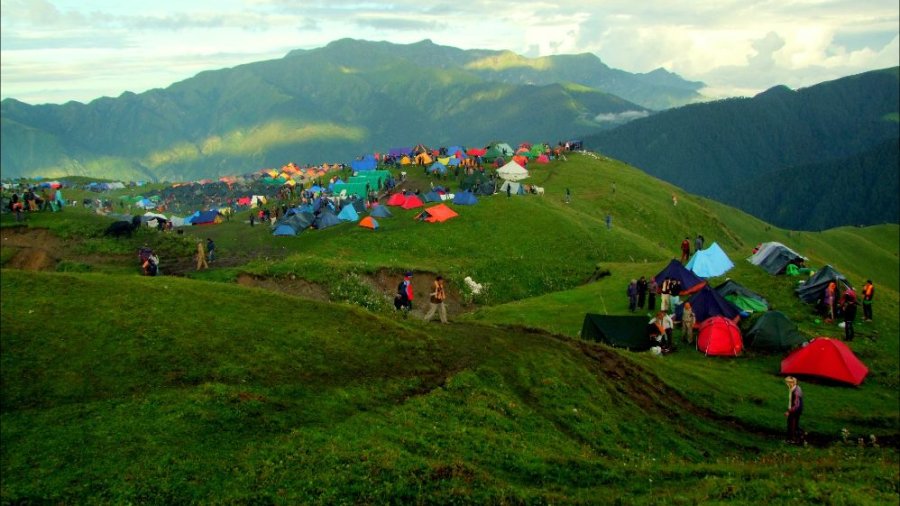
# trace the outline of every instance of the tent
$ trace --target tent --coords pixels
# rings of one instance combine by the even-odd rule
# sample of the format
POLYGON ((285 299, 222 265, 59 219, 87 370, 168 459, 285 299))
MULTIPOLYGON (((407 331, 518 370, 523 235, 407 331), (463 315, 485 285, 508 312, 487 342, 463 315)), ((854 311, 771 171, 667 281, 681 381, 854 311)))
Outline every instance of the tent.
POLYGON ((767 311, 761 315, 746 334, 748 347, 755 349, 769 351, 777 351, 788 350, 800 345, 806 341, 804 337, 799 331, 796 325, 792 322, 782 313, 778 311, 767 311))
POLYGON ((729 279, 715 288, 716 291, 727 300, 732 303, 740 309, 750 312, 764 311, 768 311, 768 302, 761 296, 739 284, 735 281, 729 279))
POLYGON ((708 248, 696 252, 685 267, 701 277, 705 278, 721 276, 735 266, 733 263, 717 243, 713 242, 708 248))
POLYGON ((697 345, 699 350, 706 355, 721 356, 736 356, 740 354, 743 349, 743 341, 738 327, 734 322, 726 318, 720 316, 716 316, 708 319, 700 324, 697 345))
POLYGON ((528 171, 516 162, 511 161, 497 170, 497 175, 501 178, 508 181, 517 181, 529 177, 528 171))
POLYGON ((768 242, 762 244, 757 251, 748 260, 753 264, 761 267, 766 270, 769 274, 774 275, 780 274, 784 271, 788 264, 795 263, 799 263, 806 259, 789 248, 778 242, 768 242))
POLYGON ((740 315, 740 309, 720 295, 714 290, 708 286, 705 286, 689 299, 697 322, 703 322, 711 317, 722 316, 728 319, 734 319, 740 315))
POLYGON ((441 194, 437 192, 432 190, 424 195, 422 200, 425 202, 442 202, 441 194))
POLYGON ((546 164, 550 161, 547 155, 546 154, 542 154, 536 158, 536 163, 541 164, 546 164))
POLYGON ((654 278, 660 286, 666 278, 671 278, 681 282, 682 290, 678 295, 686 295, 697 292, 706 285, 706 281, 700 278, 695 274, 687 269, 678 260, 674 259, 662 270, 654 278))
POLYGON ((508 157, 514 154, 513 148, 506 143, 501 143, 497 142, 490 145, 482 156, 486 162, 491 162, 500 157, 508 157))
POLYGON ((484 173, 478 171, 464 178, 460 184, 460 190, 469 190, 474 191, 483 183, 491 183, 490 178, 484 175, 484 173))
POLYGON ((192 225, 206 225, 217 224, 222 222, 221 216, 218 212, 214 211, 202 211, 190 221, 192 225))
POLYGON ((367 155, 361 159, 351 161, 351 166, 353 171, 366 171, 375 170, 377 165, 377 161, 373 155, 367 155))
POLYGON ((353 205, 348 204, 343 207, 337 217, 339 219, 342 221, 349 221, 354 222, 359 220, 359 216, 356 210, 353 205))
POLYGON ((447 220, 458 216, 459 215, 445 204, 440 204, 424 210, 415 217, 415 219, 432 223, 437 222, 443 222, 447 220))
POLYGON ((378 230, 379 226, 378 222, 370 216, 368 216, 359 221, 359 226, 367 228, 374 230, 378 230))
POLYGON ((507 193, 507 189, 509 189, 509 193, 513 195, 525 195, 524 188, 520 183, 508 181, 506 181, 500 186, 499 192, 503 193, 507 193))
POLYGON ((651 344, 647 331, 647 319, 643 316, 621 316, 590 314, 585 315, 581 333, 582 339, 591 340, 608 344, 615 347, 624 348, 636 351, 643 351, 649 349, 651 344))
POLYGON ((848 288, 853 288, 846 277, 829 265, 825 265, 804 283, 797 288, 796 292, 798 296, 803 302, 810 303, 814 303, 823 298, 825 290, 830 282, 835 282, 838 288, 838 295, 840 294, 841 286, 848 288))
POLYGON ((868 369, 842 341, 825 337, 816 337, 806 346, 794 351, 781 362, 781 374, 787 374, 817 376, 858 386, 864 379, 868 373, 868 369))
POLYGON ((406 195, 403 193, 396 193, 391 196, 388 200, 386 205, 391 206, 403 206, 406 201, 406 195))
POLYGON ((385 218, 392 217, 392 214, 386 206, 380 205, 375 205, 370 212, 370 216, 374 217, 385 218))
MULTIPOLYGON (((439 161, 435 161, 427 170, 432 173, 447 174, 447 166, 439 161)), ((449 162, 449 158, 447 161, 449 162)))
POLYGON ((404 209, 412 209, 420 207, 424 205, 422 201, 417 195, 412 194, 407 196, 404 202, 401 207, 404 209))
POLYGON ((475 205, 478 201, 474 194, 468 191, 464 191, 456 194, 453 199, 453 204, 460 205, 475 205))
POLYGON ((316 218, 313 224, 315 228, 320 230, 323 229, 340 224, 342 222, 332 212, 326 209, 320 212, 320 213, 316 218))

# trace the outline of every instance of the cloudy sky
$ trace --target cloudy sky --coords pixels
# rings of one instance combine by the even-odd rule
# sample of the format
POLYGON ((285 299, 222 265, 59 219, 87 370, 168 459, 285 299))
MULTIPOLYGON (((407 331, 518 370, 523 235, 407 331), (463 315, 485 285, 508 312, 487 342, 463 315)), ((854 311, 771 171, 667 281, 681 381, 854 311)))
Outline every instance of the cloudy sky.
POLYGON ((204 70, 281 57, 293 49, 313 49, 344 37, 406 44, 429 38, 436 43, 462 48, 507 49, 528 56, 593 52, 610 66, 631 72, 647 72, 661 66, 688 79, 706 82, 708 96, 749 96, 779 83, 798 88, 861 72, 900 64, 900 9, 896 0, 551 0, 541 2, 497 0, 322 0, 155 0, 147 2, 120 0, 0 0, 0 95, 32 103, 62 103, 69 100, 89 101, 95 98, 164 87, 204 70))

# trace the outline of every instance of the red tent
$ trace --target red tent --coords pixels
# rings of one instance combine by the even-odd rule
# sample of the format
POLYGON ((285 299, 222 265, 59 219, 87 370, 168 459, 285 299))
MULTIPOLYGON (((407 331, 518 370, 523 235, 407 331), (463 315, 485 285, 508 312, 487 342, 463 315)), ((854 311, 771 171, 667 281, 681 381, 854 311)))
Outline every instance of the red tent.
POLYGON ((406 195, 401 193, 397 193, 392 195, 387 202, 387 205, 392 206, 401 206, 405 204, 406 200, 406 195))
POLYGON ((424 205, 421 199, 417 195, 412 194, 407 196, 404 203, 402 205, 402 209, 411 209, 421 207, 424 205))
POLYGON ((536 163, 542 164, 546 164, 550 161, 547 155, 546 154, 542 154, 536 159, 536 163))
POLYGON ((707 355, 722 356, 736 356, 740 354, 743 348, 743 341, 738 327, 734 322, 726 318, 719 316, 714 316, 703 321, 699 326, 698 345, 698 349, 707 355))
POLYGON ((855 385, 860 385, 868 373, 868 369, 842 341, 825 337, 817 337, 811 341, 804 347, 800 348, 793 352, 781 362, 781 374, 791 374, 817 376, 855 385))
POLYGON ((471 148, 468 150, 468 154, 472 156, 483 156, 486 154, 487 150, 486 148, 471 148))

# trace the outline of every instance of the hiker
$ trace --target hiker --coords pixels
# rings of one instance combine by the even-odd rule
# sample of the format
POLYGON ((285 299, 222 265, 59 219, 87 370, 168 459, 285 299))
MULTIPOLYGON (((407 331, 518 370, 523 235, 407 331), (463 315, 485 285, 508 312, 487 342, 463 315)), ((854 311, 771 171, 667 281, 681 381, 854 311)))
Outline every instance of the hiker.
POLYGON ((215 253, 215 247, 216 247, 214 242, 211 238, 207 238, 206 250, 207 250, 208 261, 211 262, 214 260, 215 253))
POLYGON ((638 294, 637 281, 634 279, 632 279, 627 288, 626 292, 629 302, 628 308, 630 312, 634 312, 636 307, 638 294))
POLYGON ((863 298, 862 302, 863 306, 864 318, 864 322, 872 322, 872 303, 874 295, 874 287, 871 279, 868 279, 862 290, 863 298))
POLYGON ((610 214, 607 214, 605 218, 606 226, 609 231, 611 228, 611 223, 612 219, 610 214))
POLYGON ((792 376, 786 376, 785 382, 789 391, 789 400, 788 409, 785 413, 787 420, 787 442, 794 444, 798 444, 802 442, 802 434, 799 423, 803 408, 803 393, 796 378, 792 376))
POLYGON ((565 195, 565 203, 570 203, 571 196, 570 189, 568 188, 566 188, 565 195))
POLYGON ((670 277, 666 277, 660 287, 660 296, 661 302, 660 307, 661 311, 668 312, 670 308, 670 302, 671 290, 673 281, 670 277))
POLYGON ((637 282, 637 289, 638 293, 637 306, 639 309, 643 310, 646 300, 648 284, 644 276, 641 276, 637 282))
POLYGON ((834 310, 836 286, 836 283, 833 281, 826 286, 823 302, 825 306, 826 318, 826 323, 832 323, 834 319, 834 310))
POLYGON ((690 239, 686 236, 681 244, 681 263, 684 264, 689 260, 690 254, 690 239))
POLYGON ((196 255, 197 265, 196 270, 208 269, 208 265, 203 240, 197 240, 197 251, 196 255))
POLYGON ((705 240, 703 236, 699 234, 698 234, 694 241, 695 251, 696 252, 697 252, 703 249, 703 247, 705 240))
POLYGON ((683 307, 682 322, 682 327, 683 331, 682 336, 682 342, 686 344, 694 344, 693 332, 694 326, 696 322, 696 318, 692 310, 692 305, 686 301, 683 307))
POLYGON ((397 287, 397 291, 395 295, 394 305, 397 310, 404 310, 404 318, 412 309, 413 291, 411 283, 412 272, 407 272, 404 278, 397 287))
POLYGON ((443 277, 439 275, 435 279, 430 296, 430 302, 429 309, 424 318, 425 321, 431 321, 435 313, 435 311, 439 309, 440 320, 442 324, 448 324, 445 303, 444 303, 446 296, 443 277))
POLYGON ((855 319, 857 310, 857 298, 855 293, 851 288, 847 288, 841 297, 840 302, 843 317, 844 321, 845 341, 852 341, 855 336, 854 332, 853 323, 855 319))
POLYGON ((651 277, 649 282, 648 289, 648 304, 647 309, 650 311, 655 311, 656 295, 659 289, 654 277, 651 277))

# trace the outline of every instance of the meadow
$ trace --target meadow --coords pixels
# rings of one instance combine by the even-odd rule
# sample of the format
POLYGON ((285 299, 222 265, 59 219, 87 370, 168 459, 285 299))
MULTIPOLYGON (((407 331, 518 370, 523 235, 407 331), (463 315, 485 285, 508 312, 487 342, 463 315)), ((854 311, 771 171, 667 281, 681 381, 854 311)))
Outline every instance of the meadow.
MULTIPOLYGON (((31 216, 23 226, 2 215, 0 325, 0 438, 0 499, 5 503, 185 503, 348 504, 352 503, 647 504, 745 503, 895 504, 900 487, 897 435, 900 424, 898 318, 898 224, 813 232, 784 231, 727 206, 695 196, 602 155, 574 154, 568 160, 534 168, 529 182, 545 187, 544 197, 493 195, 470 207, 455 207, 459 217, 437 225, 415 221, 416 211, 397 210, 374 232, 349 224, 289 237, 273 237, 266 226, 249 227, 246 211, 218 226, 189 228, 183 236, 141 230, 131 239, 114 240, 101 235, 110 220, 77 208, 31 216), (804 335, 838 337, 842 329, 825 324, 792 294, 798 278, 770 275, 744 261, 758 242, 778 240, 809 257, 809 266, 833 265, 859 287, 869 277, 877 284, 875 322, 860 324, 852 349, 871 370, 858 389, 802 379, 807 405, 803 420, 809 445, 784 444, 786 389, 778 372, 781 356, 750 352, 733 359, 707 357, 686 347, 664 357, 621 350, 579 339, 584 313, 628 314, 625 288, 629 279, 657 274, 677 252, 681 239, 699 234, 723 247, 736 265, 727 275, 763 295, 798 324, 804 335), (427 287, 436 274, 446 277, 453 302, 450 326, 420 321, 427 287), (419 300, 411 318, 400 318, 389 305, 394 285, 404 271, 413 271, 419 300), (164 276, 139 277, 135 250, 146 242, 161 253, 164 276), (195 238, 214 238, 221 259, 197 273, 190 264, 195 238), (41 271, 15 268, 42 248, 50 259, 41 271), (462 280, 466 275, 487 286, 482 295, 469 294, 462 280), (593 282, 585 282, 598 265, 612 274, 593 282)), ((406 187, 426 190, 434 180, 412 169, 406 187)))

